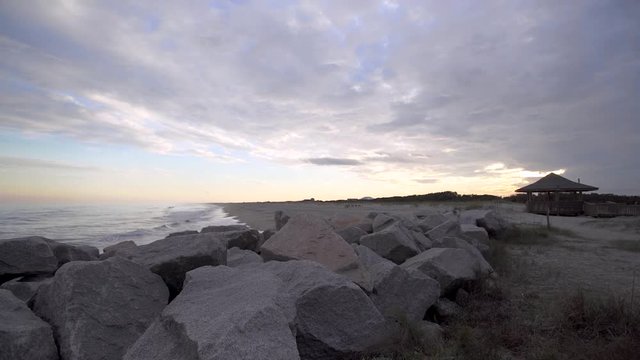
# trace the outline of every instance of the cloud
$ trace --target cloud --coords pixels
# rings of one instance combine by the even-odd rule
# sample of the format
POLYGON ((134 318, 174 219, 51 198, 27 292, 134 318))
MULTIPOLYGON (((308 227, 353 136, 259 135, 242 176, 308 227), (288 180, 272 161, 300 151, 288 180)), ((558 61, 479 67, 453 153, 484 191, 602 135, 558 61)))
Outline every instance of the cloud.
POLYGON ((76 171, 99 171, 100 169, 96 167, 72 164, 39 159, 30 158, 14 157, 0 156, 0 168, 11 169, 44 169, 53 170, 76 171))
POLYGON ((360 161, 352 159, 344 158, 335 158, 325 157, 323 158, 313 158, 307 159, 307 163, 308 162, 315 165, 328 166, 355 166, 363 164, 360 161))
POLYGON ((567 176, 598 184, 605 191, 640 192, 640 160, 630 149, 640 148, 637 95, 640 91, 640 51, 637 46, 640 7, 632 2, 583 1, 578 7, 560 2, 472 2, 464 5, 445 2, 218 2, 162 3, 144 1, 131 5, 107 2, 46 1, 1 3, 0 12, 0 132, 21 132, 64 136, 81 142, 133 146, 161 154, 191 154, 221 162, 265 160, 286 166, 304 161, 311 165, 341 165, 367 179, 396 182, 400 173, 407 179, 429 179, 433 176, 459 176, 480 181, 487 174, 474 171, 499 161, 508 169, 537 172, 547 169, 566 169, 567 176))

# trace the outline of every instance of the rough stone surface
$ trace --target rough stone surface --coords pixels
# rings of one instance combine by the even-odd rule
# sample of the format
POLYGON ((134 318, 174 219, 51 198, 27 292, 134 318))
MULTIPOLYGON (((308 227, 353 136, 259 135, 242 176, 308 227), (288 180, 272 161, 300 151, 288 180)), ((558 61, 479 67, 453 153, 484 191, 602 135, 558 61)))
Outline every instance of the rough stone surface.
POLYGON ((485 229, 472 224, 461 224, 461 234, 465 237, 473 240, 477 243, 482 244, 488 244, 489 239, 487 231, 485 229))
POLYGON ((433 242, 426 236, 421 232, 417 231, 411 231, 412 236, 414 240, 420 251, 425 251, 433 247, 433 242))
POLYGON ((447 248, 433 248, 424 252, 405 261, 401 266, 407 270, 414 269, 419 270, 438 281, 440 284, 442 294, 448 294, 454 291, 458 288, 466 281, 479 279, 480 271, 480 265, 477 258, 467 251, 463 249, 447 248))
POLYGON ((104 248, 102 253, 99 259, 105 259, 114 256, 118 254, 124 254, 136 250, 137 246, 134 241, 124 241, 104 248))
POLYGON ((440 322, 449 320, 459 315, 462 311, 461 306, 452 301, 445 298, 440 298, 434 306, 435 308, 435 313, 437 318, 440 322))
POLYGON ((460 225, 457 221, 449 220, 435 227, 425 234, 433 241, 437 241, 444 237, 449 236, 456 236, 460 234, 460 225))
POLYGON ((187 360, 268 359, 280 360, 299 359, 295 336, 292 331, 295 312, 292 298, 282 291, 283 281, 269 272, 229 268, 225 266, 212 267, 206 266, 188 272, 183 292, 167 306, 159 317, 128 351, 124 360, 181 359, 187 360))
POLYGON ((440 287, 438 282, 419 271, 409 271, 380 256, 365 246, 356 246, 356 250, 364 267, 368 271, 373 282, 373 291, 369 296, 383 315, 389 318, 393 318, 404 315, 409 321, 417 321, 422 320, 428 308, 434 304, 440 295, 440 287))
POLYGON ((388 337, 385 320, 373 303, 360 288, 348 280, 329 271, 321 265, 308 261, 290 261, 286 262, 271 262, 261 265, 259 271, 269 272, 279 277, 286 285, 281 291, 288 294, 295 300, 295 326, 298 349, 303 359, 339 359, 373 351, 384 344, 388 337))
POLYGON ((346 276, 366 289, 370 289, 370 282, 367 278, 352 247, 341 237, 333 231, 332 227, 323 219, 309 214, 300 214, 292 217, 285 226, 261 246, 261 255, 265 261, 275 260, 279 261, 298 260, 311 260, 324 265, 334 272, 346 276))
POLYGON ((47 241, 58 261, 58 267, 70 261, 88 261, 97 260, 99 251, 97 248, 91 246, 85 245, 76 246, 47 239, 47 241))
POLYGON ((366 233, 368 234, 373 232, 373 228, 372 221, 369 220, 371 219, 364 219, 366 220, 362 222, 355 225, 357 227, 361 229, 366 233))
POLYGON ((54 360, 58 359, 58 353, 52 333, 51 326, 39 318, 27 307, 25 303, 13 295, 10 291, 6 290, 0 289, 0 359, 7 360, 54 360))
POLYGON ((246 228, 241 230, 234 230, 222 232, 218 233, 225 239, 227 248, 237 247, 241 249, 256 251, 259 246, 260 238, 260 233, 256 230, 246 228))
POLYGON ((446 216, 438 213, 430 213, 432 214, 427 214, 422 218, 419 217, 420 221, 416 225, 425 233, 438 226, 444 223, 448 220, 446 216))
POLYGON ((153 272, 161 276, 169 288, 172 298, 180 292, 186 272, 202 266, 211 265, 226 265, 227 241, 221 237, 223 233, 203 233, 205 234, 187 235, 167 238, 144 245, 139 246, 131 251, 125 251, 121 256, 131 260, 146 267, 153 272))
POLYGON ((103 261, 71 262, 64 265, 57 271, 52 283, 41 288, 36 297, 33 310, 52 325, 55 339, 59 346, 61 359, 121 359, 126 350, 145 330, 167 303, 168 291, 161 278, 140 265, 117 256, 103 261))
POLYGON ((444 237, 438 243, 436 247, 449 248, 455 248, 467 250, 470 253, 477 259, 479 266, 481 275, 488 275, 494 272, 492 266, 486 261, 484 257, 478 249, 464 240, 459 238, 453 237, 444 237))
POLYGON ((343 230, 349 227, 354 226, 363 222, 363 217, 356 215, 343 214, 334 216, 328 219, 329 224, 333 227, 336 232, 343 230))
POLYGON ((286 214, 285 215, 283 211, 279 210, 274 213, 274 216, 276 231, 278 231, 289 221, 290 217, 290 216, 286 214))
POLYGON ((35 237, 29 237, 0 240, 0 283, 8 280, 12 278, 24 275, 33 275, 51 273, 55 272, 58 267, 58 260, 55 256, 46 238, 34 236, 35 237))
POLYGON ((227 266, 232 267, 236 267, 248 264, 257 263, 262 263, 263 261, 259 254, 249 250, 244 250, 236 247, 232 247, 227 252, 227 266))
POLYGON ((380 213, 382 214, 377 214, 372 223, 373 232, 377 232, 382 230, 394 223, 396 219, 388 215, 384 214, 380 213))
POLYGON ((354 226, 350 226, 342 230, 337 231, 337 234, 341 236, 343 239, 349 243, 359 243, 361 237, 368 234, 365 231, 358 227, 354 226))
POLYGON ((504 231, 506 231, 509 225, 507 221, 500 216, 494 211, 489 211, 482 217, 476 220, 476 225, 483 228, 488 232, 489 236, 496 237, 500 236, 504 231))
POLYGON ((421 321, 417 323, 418 328, 422 334, 422 339, 421 339, 423 347, 427 349, 432 349, 440 347, 444 344, 444 331, 441 326, 435 323, 428 321, 421 321))
POLYGON ((459 305, 464 307, 465 306, 469 303, 471 295, 465 290, 461 288, 456 292, 455 302, 459 305))
POLYGON ((250 229, 249 228, 249 227, 245 225, 219 225, 215 226, 208 226, 201 229, 201 233, 216 232, 240 231, 241 231, 250 229))
POLYGON ((381 256, 398 264, 415 255, 420 252, 412 236, 407 233, 408 231, 396 223, 380 231, 361 237, 360 244, 368 247, 381 256))
POLYGON ((170 237, 188 235, 192 235, 200 233, 196 230, 186 230, 184 231, 183 231, 171 233, 167 236, 166 236, 167 238, 170 237))
POLYGON ((0 289, 10 290, 14 295, 25 303, 29 303, 34 297, 41 286, 49 283, 53 280, 52 275, 38 275, 34 276, 27 276, 13 279, 0 285, 0 289))

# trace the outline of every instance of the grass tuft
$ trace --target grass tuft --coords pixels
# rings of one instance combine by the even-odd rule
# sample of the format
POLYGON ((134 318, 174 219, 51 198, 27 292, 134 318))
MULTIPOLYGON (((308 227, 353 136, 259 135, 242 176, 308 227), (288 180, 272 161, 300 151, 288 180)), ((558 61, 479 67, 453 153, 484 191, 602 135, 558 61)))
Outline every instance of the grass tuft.
POLYGON ((631 252, 640 252, 640 240, 615 240, 611 241, 609 246, 605 247, 612 248, 623 250, 631 252))

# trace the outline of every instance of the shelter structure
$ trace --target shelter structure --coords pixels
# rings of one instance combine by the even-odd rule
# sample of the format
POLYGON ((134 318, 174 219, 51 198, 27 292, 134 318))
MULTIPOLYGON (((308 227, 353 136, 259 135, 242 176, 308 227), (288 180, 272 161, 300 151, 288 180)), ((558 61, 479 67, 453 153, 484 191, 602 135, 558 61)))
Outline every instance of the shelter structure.
POLYGON ((516 190, 516 192, 527 193, 527 211, 532 213, 552 215, 571 215, 573 216, 582 214, 584 210, 583 192, 598 190, 596 187, 572 181, 553 173, 551 173, 535 182, 516 190))

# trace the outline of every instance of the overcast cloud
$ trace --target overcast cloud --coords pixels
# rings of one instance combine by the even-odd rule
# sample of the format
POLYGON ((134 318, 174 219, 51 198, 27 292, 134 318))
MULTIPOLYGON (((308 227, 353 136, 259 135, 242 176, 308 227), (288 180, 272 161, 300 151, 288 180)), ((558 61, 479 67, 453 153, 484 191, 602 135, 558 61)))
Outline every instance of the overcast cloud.
POLYGON ((2 1, 0 9, 0 131, 66 136, 81 142, 135 146, 156 153, 201 156, 227 163, 258 159, 284 165, 301 163, 322 166, 337 166, 365 177, 389 181, 398 176, 423 184, 435 184, 441 177, 513 176, 517 179, 556 169, 566 169, 565 175, 616 193, 640 193, 640 23, 640 2, 634 1, 239 1, 41 1, 2 1))

